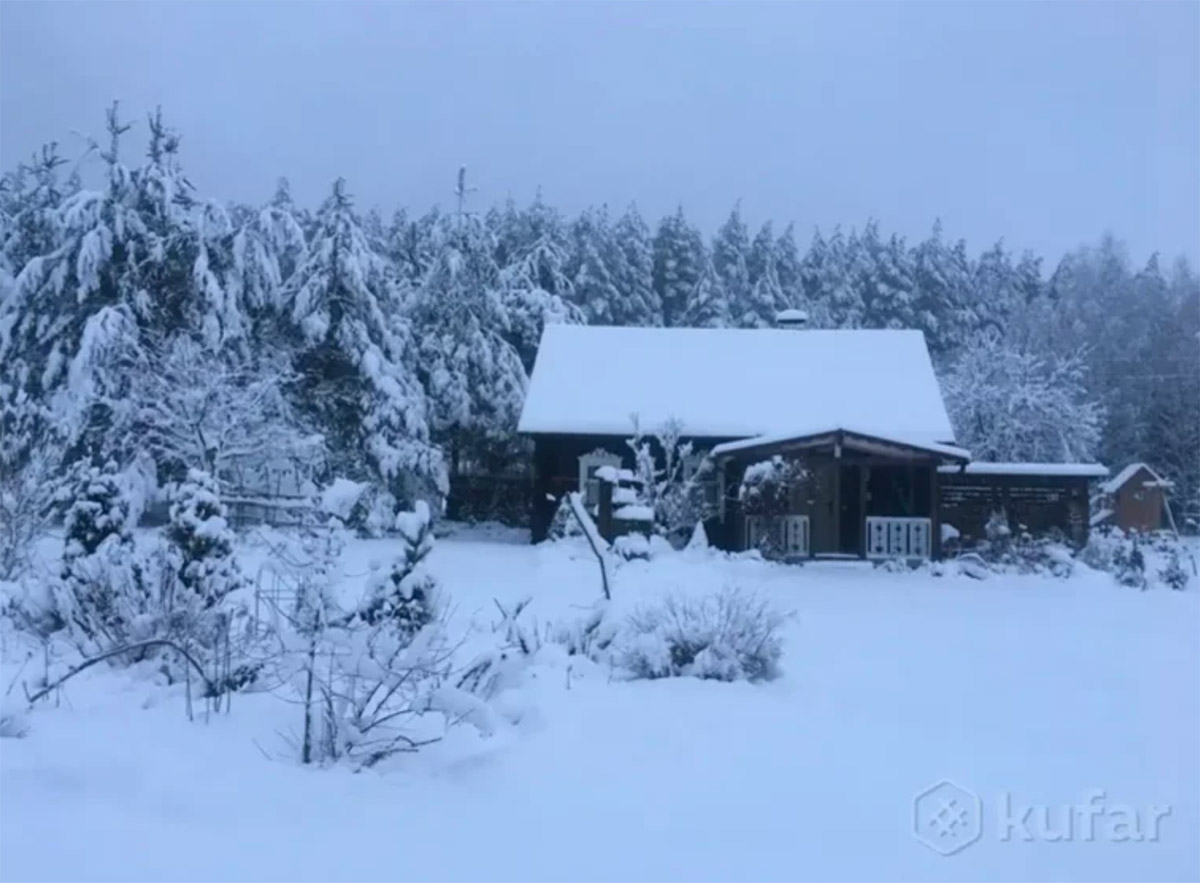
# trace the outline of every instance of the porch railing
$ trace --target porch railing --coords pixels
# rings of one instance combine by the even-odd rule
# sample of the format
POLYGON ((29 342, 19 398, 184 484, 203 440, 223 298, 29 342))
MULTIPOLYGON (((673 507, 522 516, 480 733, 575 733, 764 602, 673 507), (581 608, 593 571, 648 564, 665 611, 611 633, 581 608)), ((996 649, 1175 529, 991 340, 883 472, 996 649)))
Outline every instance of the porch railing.
POLYGON ((931 556, 932 524, 930 518, 910 517, 868 516, 866 520, 867 538, 867 558, 927 558, 931 556))
POLYGON ((768 553, 780 557, 808 556, 810 547, 809 517, 805 515, 783 515, 779 516, 751 515, 745 518, 746 536, 746 548, 755 549, 765 545, 768 553))

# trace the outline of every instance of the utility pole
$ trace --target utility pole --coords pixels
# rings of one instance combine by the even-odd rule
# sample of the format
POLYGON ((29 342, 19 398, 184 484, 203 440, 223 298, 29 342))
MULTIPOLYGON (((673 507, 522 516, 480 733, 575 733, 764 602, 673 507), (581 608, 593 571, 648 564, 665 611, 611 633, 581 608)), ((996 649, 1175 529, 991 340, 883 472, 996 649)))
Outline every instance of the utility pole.
POLYGON ((477 188, 468 188, 466 185, 466 166, 461 166, 458 172, 457 181, 457 186, 454 192, 457 198, 457 211, 458 223, 461 228, 462 221, 465 211, 465 207, 466 197, 471 193, 476 192, 477 188))

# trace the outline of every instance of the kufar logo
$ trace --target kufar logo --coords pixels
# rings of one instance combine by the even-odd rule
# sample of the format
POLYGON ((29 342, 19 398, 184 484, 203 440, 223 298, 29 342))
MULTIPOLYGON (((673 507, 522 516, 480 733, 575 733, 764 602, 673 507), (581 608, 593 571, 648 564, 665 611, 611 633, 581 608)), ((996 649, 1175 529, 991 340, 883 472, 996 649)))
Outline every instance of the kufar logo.
POLYGON ((978 795, 948 780, 943 780, 917 794, 914 803, 914 835, 929 848, 943 855, 948 856, 958 852, 979 840, 982 834, 982 802, 978 795))
MULTIPOLYGON (((1092 841, 1154 843, 1160 839, 1163 820, 1171 814, 1171 806, 1134 807, 1127 804, 1111 802, 1103 789, 1086 791, 1078 802, 1058 804, 1023 803, 1007 791, 1000 792, 995 803, 996 837, 999 842, 1088 842, 1092 841)), ((942 855, 952 855, 978 841, 984 833, 983 801, 976 793, 948 780, 943 780, 915 795, 913 816, 914 834, 921 843, 942 855)))

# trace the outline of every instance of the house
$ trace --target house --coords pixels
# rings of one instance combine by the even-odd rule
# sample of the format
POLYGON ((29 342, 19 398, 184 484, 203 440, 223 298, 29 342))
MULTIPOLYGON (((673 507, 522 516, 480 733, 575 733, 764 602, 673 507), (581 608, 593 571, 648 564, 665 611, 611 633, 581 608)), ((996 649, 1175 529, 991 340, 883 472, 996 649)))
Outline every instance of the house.
POLYGON ((1112 525, 1126 531, 1149 532, 1162 529, 1166 500, 1166 492, 1172 487, 1172 483, 1162 477, 1146 464, 1140 462, 1129 464, 1100 488, 1101 494, 1100 507, 1091 518, 1091 526, 1112 525))
POLYGON ((966 465, 970 453, 957 446, 922 333, 910 330, 703 329, 550 325, 544 330, 518 428, 534 444, 533 541, 545 539, 558 502, 566 492, 583 491, 591 504, 597 497, 596 471, 605 466, 634 467, 629 441, 637 425, 647 434, 674 420, 697 451, 685 469, 697 469, 706 454, 715 466, 709 483, 712 511, 706 525, 711 542, 733 551, 768 544, 779 556, 936 557, 940 552, 939 467, 966 465), (769 509, 744 508, 739 490, 746 471, 766 461, 800 465, 784 494, 769 509))

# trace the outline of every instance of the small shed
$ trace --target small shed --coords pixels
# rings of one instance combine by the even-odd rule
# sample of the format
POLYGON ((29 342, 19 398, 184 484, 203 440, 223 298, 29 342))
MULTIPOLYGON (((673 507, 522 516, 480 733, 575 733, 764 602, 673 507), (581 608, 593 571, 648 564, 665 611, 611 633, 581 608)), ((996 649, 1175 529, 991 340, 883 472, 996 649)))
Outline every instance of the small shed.
POLYGON ((984 538, 986 524, 993 513, 1003 511, 1013 528, 1020 526, 1033 535, 1044 535, 1057 530, 1079 547, 1087 542, 1089 523, 1089 482, 1109 476, 1108 468, 1096 463, 1042 463, 975 462, 962 466, 944 466, 938 469, 942 523, 951 526, 967 544, 984 538))
POLYGON ((1112 525, 1127 531, 1150 532, 1162 529, 1167 492, 1173 484, 1161 476, 1145 463, 1137 462, 1128 465, 1100 488, 1101 494, 1100 508, 1092 518, 1092 526, 1112 525))

